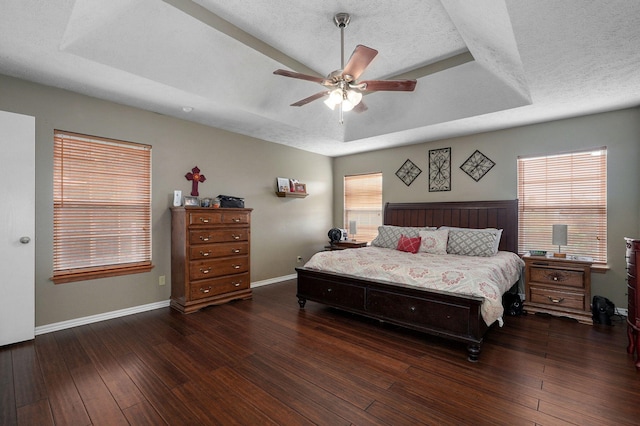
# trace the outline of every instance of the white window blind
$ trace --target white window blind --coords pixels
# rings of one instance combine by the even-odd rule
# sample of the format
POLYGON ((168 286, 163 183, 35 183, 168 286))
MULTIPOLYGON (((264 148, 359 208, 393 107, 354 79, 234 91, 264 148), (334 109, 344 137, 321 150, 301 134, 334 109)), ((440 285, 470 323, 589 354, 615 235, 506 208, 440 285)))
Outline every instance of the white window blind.
POLYGON ((55 130, 54 135, 54 245, 53 249, 54 265, 53 281, 57 283, 147 271, 151 268, 151 146, 71 133, 55 130))
POLYGON ((568 245, 560 249, 570 255, 592 257, 596 263, 607 263, 607 149, 604 147, 587 151, 545 156, 518 158, 519 240, 519 251, 524 252, 530 250, 545 250, 556 253, 559 247, 552 244, 552 224, 568 224, 568 245))
POLYGON ((371 174, 353 175, 344 177, 344 226, 348 231, 350 221, 355 221, 357 232, 354 238, 359 241, 371 241, 377 236, 378 230, 378 226, 382 225, 382 173, 373 173, 371 174))

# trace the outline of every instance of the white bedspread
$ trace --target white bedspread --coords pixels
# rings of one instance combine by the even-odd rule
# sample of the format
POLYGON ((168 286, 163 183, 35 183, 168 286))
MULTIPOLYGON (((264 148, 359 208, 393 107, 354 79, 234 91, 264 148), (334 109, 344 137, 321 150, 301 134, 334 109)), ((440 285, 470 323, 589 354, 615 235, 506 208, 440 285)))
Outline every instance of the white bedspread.
POLYGON ((409 253, 396 250, 377 247, 318 252, 304 266, 308 268, 403 284, 484 298, 481 308, 481 315, 488 326, 497 320, 502 327, 503 306, 502 295, 519 279, 524 262, 514 253, 502 251, 491 257, 483 257, 452 255, 438 255, 426 253, 409 253))

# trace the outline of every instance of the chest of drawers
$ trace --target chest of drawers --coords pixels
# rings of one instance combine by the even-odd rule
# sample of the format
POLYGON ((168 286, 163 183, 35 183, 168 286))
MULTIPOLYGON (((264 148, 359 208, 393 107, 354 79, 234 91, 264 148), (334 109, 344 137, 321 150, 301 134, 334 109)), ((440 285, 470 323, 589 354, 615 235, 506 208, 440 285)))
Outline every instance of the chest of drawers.
POLYGON ((628 304, 627 327, 629 344, 626 351, 630 354, 636 354, 636 367, 640 369, 640 315, 639 311, 640 305, 640 294, 638 291, 638 276, 640 261, 640 239, 625 238, 626 248, 626 253, 625 257, 626 263, 628 304))
POLYGON ((249 299, 252 295, 250 287, 250 227, 251 209, 221 208, 178 207, 171 209, 172 220, 171 253, 171 307, 183 313, 190 313, 210 305, 220 304, 237 299, 249 299))
POLYGON ((529 312, 535 313, 539 312, 548 314, 573 318, 582 323, 593 324, 590 304, 591 280, 591 262, 572 260, 568 259, 532 256, 525 255, 524 259, 525 263, 525 299, 524 307, 529 312))

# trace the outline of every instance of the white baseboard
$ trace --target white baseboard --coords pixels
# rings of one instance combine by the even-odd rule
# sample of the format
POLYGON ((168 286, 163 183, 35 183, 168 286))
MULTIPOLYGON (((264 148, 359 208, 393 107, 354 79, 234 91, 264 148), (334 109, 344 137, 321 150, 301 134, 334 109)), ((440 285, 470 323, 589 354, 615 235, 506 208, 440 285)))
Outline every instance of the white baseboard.
POLYGON ((615 310, 615 313, 622 316, 628 316, 628 309, 624 308, 619 308, 618 306, 615 310))
MULTIPOLYGON (((157 302, 99 314, 74 319, 46 325, 35 327, 35 335, 39 335, 98 322, 144 312, 156 309, 164 308, 170 306, 170 300, 157 302)), ((278 277, 251 283, 252 288, 273 284, 297 278, 297 274, 292 274, 286 276, 278 277)))
POLYGON ((41 326, 35 328, 35 335, 43 334, 66 329, 78 326, 85 325, 102 321, 134 314, 161 308, 168 307, 170 302, 167 299, 166 301, 156 302, 148 304, 136 306, 119 310, 79 318, 41 326))

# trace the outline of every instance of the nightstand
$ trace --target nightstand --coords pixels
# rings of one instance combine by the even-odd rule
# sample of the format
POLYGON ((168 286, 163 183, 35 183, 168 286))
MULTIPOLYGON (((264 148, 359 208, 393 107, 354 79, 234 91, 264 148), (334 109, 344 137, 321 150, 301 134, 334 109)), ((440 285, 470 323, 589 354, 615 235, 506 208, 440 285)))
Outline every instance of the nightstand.
POLYGON ((324 247, 328 250, 339 250, 355 248, 361 248, 367 246, 368 242, 356 241, 340 241, 338 242, 333 242, 329 245, 324 247))
POLYGON ((525 255, 523 259, 525 263, 525 298, 524 307, 527 312, 535 313, 539 312, 559 316, 569 317, 575 319, 581 323, 592 325, 592 317, 590 305, 591 268, 592 262, 561 258, 525 255))

